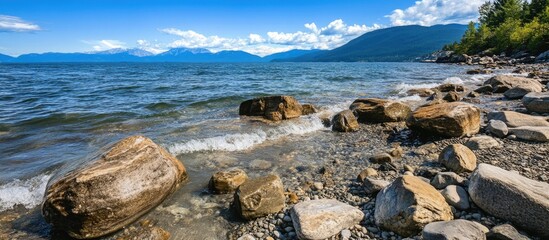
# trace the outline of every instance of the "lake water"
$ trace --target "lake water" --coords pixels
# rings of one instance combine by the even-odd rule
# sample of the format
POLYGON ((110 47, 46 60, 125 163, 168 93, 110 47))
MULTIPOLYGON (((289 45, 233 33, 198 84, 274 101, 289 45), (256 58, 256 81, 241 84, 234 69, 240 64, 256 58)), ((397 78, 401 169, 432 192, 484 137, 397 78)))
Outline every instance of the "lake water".
MULTIPOLYGON (((180 201, 172 199, 167 201, 184 206, 186 201, 207 210, 207 203, 198 203, 212 172, 227 167, 239 166, 250 170, 250 175, 280 171, 280 158, 286 151, 285 146, 299 145, 309 148, 311 152, 324 146, 313 141, 303 141, 309 137, 319 138, 328 131, 319 119, 347 108, 354 99, 368 97, 392 98, 407 101, 419 100, 419 96, 406 96, 406 91, 412 88, 433 87, 443 82, 462 83, 477 83, 487 76, 465 76, 467 67, 416 63, 278 63, 222 64, 148 63, 144 64, 117 63, 107 64, 0 64, 0 215, 7 212, 36 210, 41 202, 48 180, 59 171, 76 167, 107 146, 129 135, 142 134, 152 139, 178 157, 188 169, 191 181, 175 194, 180 201), (320 109, 320 113, 285 122, 268 124, 239 118, 238 113, 239 104, 246 99, 267 95, 293 95, 302 103, 312 103, 320 109)), ((194 224, 208 224, 208 215, 215 215, 215 211, 205 210, 200 213, 206 220, 195 220, 194 224)), ((305 156, 294 157, 297 161, 308 162, 315 160, 305 156)), ((191 230, 194 223, 188 223, 188 232, 200 230, 191 230)))

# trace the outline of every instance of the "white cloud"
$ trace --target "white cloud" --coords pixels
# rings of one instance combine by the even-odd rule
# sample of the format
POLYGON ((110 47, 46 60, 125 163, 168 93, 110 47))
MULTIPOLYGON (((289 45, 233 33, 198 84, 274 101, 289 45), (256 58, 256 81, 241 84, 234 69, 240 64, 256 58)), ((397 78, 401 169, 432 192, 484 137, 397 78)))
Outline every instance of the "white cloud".
POLYGON ((41 30, 40 26, 30 22, 28 22, 16 16, 0 15, 0 32, 30 32, 37 31, 41 30))
POLYGON ((137 40, 137 42, 138 48, 149 52, 154 54, 158 54, 167 51, 162 45, 156 42, 152 43, 146 40, 137 40))
POLYGON ((98 40, 96 41, 81 41, 92 46, 95 51, 103 51, 113 49, 125 49, 127 44, 118 40, 98 40))
POLYGON ((394 10, 391 14, 386 16, 391 20, 392 25, 396 26, 409 25, 418 25, 429 26, 439 24, 459 23, 464 24, 478 19, 478 11, 480 6, 486 2, 486 0, 423 0, 419 1, 416 1, 414 5, 403 10, 399 9, 394 10))
POLYGON ((278 52, 286 51, 294 49, 329 49, 337 47, 360 35, 373 30, 381 28, 381 26, 376 24, 372 26, 360 25, 346 25, 343 20, 338 19, 325 26, 320 28, 314 23, 308 23, 303 26, 309 31, 285 32, 267 32, 265 37, 259 34, 252 33, 246 38, 227 38, 214 35, 212 36, 206 36, 191 30, 181 30, 174 28, 160 29, 161 32, 179 37, 179 39, 169 44, 167 47, 206 48, 214 52, 224 50, 241 50, 262 56, 278 52))

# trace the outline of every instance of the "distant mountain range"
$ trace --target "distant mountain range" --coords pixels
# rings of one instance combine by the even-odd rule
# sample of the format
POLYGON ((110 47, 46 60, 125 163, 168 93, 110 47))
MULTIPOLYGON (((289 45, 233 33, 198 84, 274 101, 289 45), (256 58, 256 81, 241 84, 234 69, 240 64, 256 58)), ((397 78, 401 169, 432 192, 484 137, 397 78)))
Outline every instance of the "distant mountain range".
POLYGON ((293 50, 261 57, 242 51, 222 51, 214 53, 206 49, 198 48, 175 48, 156 55, 150 52, 140 49, 113 49, 105 51, 86 53, 59 53, 25 54, 15 58, 0 54, 0 62, 26 63, 47 62, 205 62, 284 62, 355 62, 362 61, 366 62, 383 61, 393 62, 404 61, 411 61, 440 49, 446 44, 460 40, 466 29, 465 25, 452 24, 448 25, 438 25, 430 27, 412 26, 393 27, 374 31, 365 34, 336 49, 330 50, 293 50))
POLYGON ((441 49, 444 45, 460 40, 466 30, 467 26, 454 24, 448 25, 437 25, 429 27, 417 26, 405 26, 382 29, 370 32, 363 35, 338 48, 332 50, 307 54, 293 58, 274 60, 278 61, 307 62, 392 62, 413 61, 418 58, 441 49))

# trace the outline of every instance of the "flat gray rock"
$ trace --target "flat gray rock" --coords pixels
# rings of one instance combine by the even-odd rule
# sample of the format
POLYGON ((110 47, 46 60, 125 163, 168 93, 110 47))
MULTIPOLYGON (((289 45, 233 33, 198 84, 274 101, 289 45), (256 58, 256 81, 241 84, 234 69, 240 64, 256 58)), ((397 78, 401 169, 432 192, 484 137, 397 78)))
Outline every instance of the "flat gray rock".
POLYGON ((487 239, 492 240, 529 240, 531 239, 527 237, 518 232, 512 225, 508 224, 503 224, 494 227, 490 230, 491 231, 485 235, 487 235, 487 239))
POLYGON ((487 231, 486 227, 478 223, 470 221, 460 219, 458 220, 439 222, 434 222, 426 225, 422 232, 422 236, 424 240, 485 240, 486 238, 485 231, 487 231))
POLYGON ((545 113, 549 113, 549 92, 535 92, 527 94, 523 97, 522 102, 528 111, 532 112, 545 113))
POLYGON ((514 135, 519 139, 528 141, 545 142, 549 142, 549 127, 517 127, 519 128, 514 128, 510 129, 510 133, 514 135))
POLYGON ((490 112, 487 117, 489 121, 492 120, 498 120, 502 121, 509 127, 514 128, 512 127, 533 126, 549 126, 549 123, 546 118, 542 117, 534 116, 511 111, 503 111, 501 112, 490 112))
POLYGON ((487 164, 480 164, 470 178, 469 191, 471 198, 475 204, 486 212, 504 220, 510 221, 522 228, 538 235, 543 238, 549 238, 549 184, 532 180, 515 173, 487 164))
POLYGON ((465 143, 465 147, 466 146, 472 150, 479 150, 495 148, 501 148, 501 144, 498 141, 491 137, 487 136, 477 136, 479 137, 474 137, 465 143))
POLYGON ((290 212, 294 228, 296 230, 297 234, 300 239, 325 239, 340 233, 344 229, 349 228, 360 223, 364 216, 362 211, 350 205, 331 199, 321 199, 302 202, 295 205, 290 212))

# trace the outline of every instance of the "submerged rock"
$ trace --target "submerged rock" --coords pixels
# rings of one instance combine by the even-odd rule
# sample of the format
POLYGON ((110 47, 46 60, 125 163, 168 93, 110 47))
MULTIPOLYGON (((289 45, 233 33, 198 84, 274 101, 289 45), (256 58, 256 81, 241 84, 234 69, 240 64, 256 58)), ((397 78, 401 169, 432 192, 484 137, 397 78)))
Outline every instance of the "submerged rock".
POLYGON ((476 168, 476 164, 477 160, 476 155, 467 147, 463 145, 459 144, 452 144, 443 149, 439 156, 439 162, 449 169, 457 173, 466 172, 472 172, 476 168))
POLYGON ((288 96, 271 96, 265 97, 257 98, 245 101, 240 104, 239 111, 239 115, 252 116, 260 116, 273 121, 277 121, 289 119, 296 118, 302 115, 303 108, 294 97, 288 96))
POLYGON ((534 92, 532 93, 526 94, 522 100, 523 105, 525 106, 527 110, 531 112, 544 113, 549 113, 549 92, 534 92))
POLYGON ((461 219, 449 221, 441 222, 436 222, 426 225, 422 232, 422 236, 424 240, 485 240, 486 238, 485 232, 488 229, 482 225, 478 223, 461 219))
POLYGON ((511 222, 544 238, 549 238, 549 197, 549 184, 532 180, 513 172, 507 171, 498 167, 486 164, 480 164, 471 177, 469 187, 469 193, 474 203, 484 211, 497 217, 511 222))
POLYGON ((235 193, 233 203, 233 207, 237 214, 241 216, 244 219, 249 220, 264 216, 281 211, 285 205, 284 187, 280 178, 275 175, 269 175, 267 176, 248 180, 238 187, 235 193))
POLYGON ((343 230, 359 224, 364 217, 364 213, 360 210, 354 207, 336 200, 328 199, 321 199, 302 202, 295 205, 290 212, 294 228, 297 232, 297 236, 301 239, 309 239, 314 240, 319 239, 325 239, 340 233, 343 230))
POLYGON ((332 131, 343 132, 352 132, 357 131, 361 128, 360 127, 356 118, 350 110, 345 110, 335 115, 332 120, 332 131))
POLYGON ((317 108, 314 105, 310 104, 303 104, 302 107, 302 115, 308 115, 313 114, 318 112, 317 108))
POLYGON ((428 133, 449 137, 458 137, 476 134, 480 128, 480 109, 470 104, 458 102, 451 103, 442 103, 418 108, 407 121, 407 125, 413 130, 421 133, 430 134, 428 133))
POLYGON ((247 174, 241 169, 237 168, 235 168, 217 172, 211 177, 209 184, 209 189, 216 193, 230 193, 235 191, 241 184, 245 182, 248 178, 247 174))
POLYGON ((434 187, 417 177, 405 175, 397 179, 377 194, 375 208, 375 221, 377 225, 381 227, 397 233, 402 236, 410 236, 418 233, 426 225, 431 222, 453 220, 453 215, 450 207, 446 202, 444 198, 434 187))
POLYGON ((42 206, 42 212, 47 222, 51 223, 56 228, 66 232, 71 236, 79 239, 100 237, 116 231, 134 221, 167 198, 170 193, 174 192, 187 177, 186 169, 180 161, 149 139, 142 136, 133 136, 116 143, 110 150, 90 165, 70 173, 51 184, 46 191, 45 200, 42 206))
POLYGON ((369 98, 371 99, 359 99, 354 101, 350 108, 358 117, 358 121, 362 123, 375 123, 394 122, 398 122, 406 120, 411 111, 409 106, 401 102, 379 99, 369 98))

